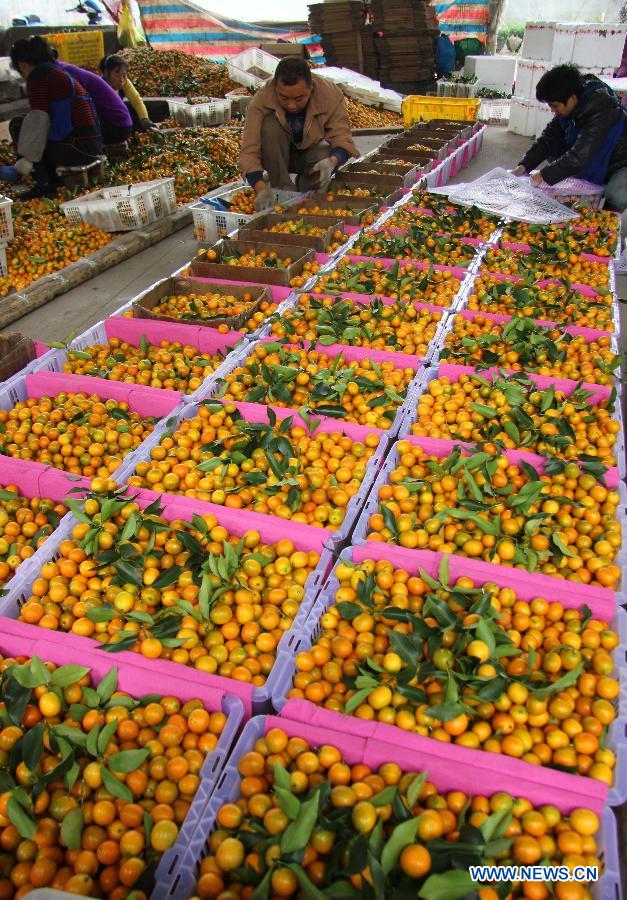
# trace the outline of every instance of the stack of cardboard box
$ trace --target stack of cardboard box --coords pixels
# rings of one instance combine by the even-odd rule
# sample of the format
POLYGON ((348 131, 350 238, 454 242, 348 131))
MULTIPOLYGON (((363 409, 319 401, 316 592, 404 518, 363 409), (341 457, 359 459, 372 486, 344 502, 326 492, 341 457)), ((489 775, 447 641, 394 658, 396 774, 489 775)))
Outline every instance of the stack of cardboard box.
POLYGON ((389 87, 427 82, 434 77, 435 67, 435 39, 439 32, 434 9, 428 0, 372 0, 371 7, 373 18, 373 25, 376 36, 375 43, 379 59, 378 78, 384 86, 389 87))
POLYGON ((376 59, 373 43, 372 29, 365 23, 365 6, 361 0, 337 0, 337 2, 319 3, 309 6, 309 20, 312 33, 321 35, 322 44, 327 64, 331 66, 345 67, 372 77, 376 77, 376 59))

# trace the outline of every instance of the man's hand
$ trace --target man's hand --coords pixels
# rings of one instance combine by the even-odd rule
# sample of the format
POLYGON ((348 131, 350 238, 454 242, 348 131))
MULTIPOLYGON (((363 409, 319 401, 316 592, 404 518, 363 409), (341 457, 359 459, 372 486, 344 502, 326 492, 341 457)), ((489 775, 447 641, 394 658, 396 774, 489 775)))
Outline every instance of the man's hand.
POLYGON ((332 156, 321 160, 312 166, 311 173, 312 175, 316 171, 319 175, 317 189, 323 192, 327 190, 337 163, 336 158, 332 156))
POLYGON ((158 126, 154 123, 148 118, 144 118, 140 120, 139 124, 142 131, 154 130, 158 130, 158 126))
POLYGON ((5 182, 11 183, 15 183, 19 181, 21 177, 14 166, 2 166, 0 169, 0 181, 5 182))
POLYGON ((268 186, 263 182, 263 187, 259 189, 255 188, 257 195, 254 201, 254 208, 256 212, 264 212, 274 208, 274 197, 272 192, 268 186))
POLYGON ((531 183, 535 186, 540 186, 543 182, 543 178, 541 172, 537 171, 530 172, 530 179, 531 183))
POLYGON ((526 170, 524 166, 520 165, 517 166, 517 167, 509 171, 511 172, 509 173, 517 177, 522 176, 526 174, 526 170))

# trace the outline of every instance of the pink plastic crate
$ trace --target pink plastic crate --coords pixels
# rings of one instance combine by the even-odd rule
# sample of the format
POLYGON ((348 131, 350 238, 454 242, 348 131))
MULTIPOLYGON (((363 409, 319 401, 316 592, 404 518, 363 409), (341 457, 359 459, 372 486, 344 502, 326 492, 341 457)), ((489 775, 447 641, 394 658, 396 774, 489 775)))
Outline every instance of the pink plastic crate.
MULTIPOLYGON (((399 565, 403 565, 402 558, 409 564, 417 551, 408 549, 394 544, 367 540, 369 519, 379 508, 378 492, 380 487, 388 482, 390 474, 398 464, 398 446, 394 444, 379 474, 356 524, 352 539, 353 545, 380 546, 384 547, 387 553, 392 552, 399 565)), ((406 435, 404 439, 424 449, 427 454, 440 458, 447 457, 455 445, 461 442, 406 435)), ((595 598, 616 604, 616 596, 612 590, 592 585, 578 585, 577 590, 582 590, 582 595, 587 597, 589 605, 595 598)), ((504 454, 512 463, 518 464, 522 459, 542 473, 546 458, 530 453, 512 450, 504 454)), ((618 468, 609 468, 606 473, 606 482, 608 487, 619 491, 623 508, 626 504, 627 486, 620 480, 618 468)), ((514 573, 526 570, 503 566, 503 570, 512 578, 514 573)), ((533 574, 534 579, 542 577, 548 579, 548 584, 564 580, 551 577, 533 574)), ((619 504, 617 515, 624 527, 625 515, 619 504)), ((616 564, 621 565, 621 554, 616 558, 616 564)), ((527 573, 524 578, 531 577, 531 573, 527 573)), ((456 555, 452 554, 451 559, 456 555)))
MULTIPOLYGON (((622 642, 627 626, 627 613, 606 600, 589 601, 574 591, 571 583, 514 570, 503 571, 505 567, 449 555, 448 560, 450 583, 463 576, 469 577, 477 584, 492 583, 515 590, 518 599, 529 601, 539 596, 551 602, 561 602, 566 608, 579 609, 587 602, 594 617, 607 620, 622 639, 613 656, 619 675, 625 650, 622 642)), ((302 636, 293 638, 288 652, 283 653, 280 663, 280 674, 272 699, 273 707, 288 717, 314 721, 321 707, 306 700, 286 699, 296 670, 295 661, 297 653, 309 650, 320 630, 319 623, 322 616, 334 602, 339 583, 333 571, 309 615, 302 636), (294 708, 302 712, 294 716, 289 712, 294 708)), ((444 553, 421 550, 413 551, 411 559, 388 552, 389 545, 371 542, 366 545, 350 548, 342 554, 341 561, 387 560, 413 574, 423 571, 437 580, 444 553)), ((621 714, 611 726, 607 743, 617 754, 616 781, 609 793, 609 805, 619 805, 627 800, 627 748, 625 741, 626 714, 621 709, 621 714)), ((358 731, 368 727, 368 734, 391 744, 409 745, 418 755, 435 740, 384 723, 359 721, 358 731)), ((566 789, 571 790, 582 790, 581 781, 587 782, 594 795, 601 797, 607 789, 598 782, 550 769, 566 789)), ((498 754, 493 757, 497 771, 512 771, 510 763, 514 764, 513 774, 525 776, 532 764, 498 754)), ((467 748, 446 744, 460 763, 465 761, 467 748)), ((341 718, 343 730, 352 730, 353 716, 333 713, 341 718)), ((482 754, 485 762, 486 751, 471 750, 474 755, 482 754)))
MULTIPOLYGON (((557 328, 566 333, 576 336, 582 336, 588 344, 602 337, 610 337, 610 347, 613 353, 619 353, 617 334, 610 332, 572 325, 565 326, 541 320, 534 320, 538 326, 557 328)), ((456 314, 473 321, 477 316, 481 316, 498 324, 504 324, 512 320, 513 316, 509 315, 462 309, 456 310, 456 314)), ((441 340, 439 351, 444 347, 447 334, 454 330, 455 322, 454 316, 450 316, 440 336, 441 340)), ((621 389, 620 382, 614 374, 613 383, 619 393, 621 389)), ((596 389, 596 385, 592 383, 583 383, 585 390, 596 389)), ((505 371, 514 371, 505 369, 505 371)))
MULTIPOLYGON (((289 717, 260 716, 247 723, 234 749, 209 803, 204 812, 188 849, 168 885, 158 886, 151 900, 173 900, 194 895, 200 862, 205 851, 209 835, 215 830, 217 812, 224 803, 236 801, 240 795, 240 777, 237 766, 241 757, 253 748, 256 741, 273 728, 281 728, 291 737, 302 737, 313 747, 328 744, 338 747, 347 763, 353 765, 362 763, 375 768, 393 760, 405 771, 428 771, 429 780, 441 791, 460 790, 473 795, 481 793, 489 795, 501 790, 526 798, 535 805, 554 804, 563 812, 568 812, 577 806, 580 798, 561 791, 539 777, 539 767, 534 767, 528 778, 522 780, 493 772, 490 766, 451 765, 450 757, 446 752, 451 745, 443 745, 419 756, 403 746, 393 746, 369 735, 367 722, 354 721, 363 727, 356 733, 347 733, 345 718, 335 714, 316 715, 315 721, 296 719, 297 710, 292 706, 289 717)), ((601 827, 597 837, 605 868, 600 881, 593 887, 596 900, 613 900, 619 896, 620 875, 616 821, 609 807, 596 806, 601 817, 601 827)))
MULTIPOLYGON (((496 367, 479 371, 475 367, 439 362, 435 359, 434 364, 435 368, 431 367, 425 370, 413 398, 413 407, 408 414, 399 431, 399 439, 409 433, 412 425, 416 422, 418 400, 425 394, 428 383, 438 378, 447 377, 453 382, 458 381, 461 376, 467 374, 480 374, 482 378, 492 380, 500 375, 500 370, 496 367)), ((528 378, 542 390, 551 386, 569 396, 580 386, 577 381, 528 373, 528 378)), ((620 424, 613 451, 621 477, 625 476, 625 452, 623 419, 620 401, 618 397, 612 415, 620 424)), ((612 391, 610 386, 591 384, 587 386, 591 394, 587 402, 592 406, 598 405, 609 399, 612 391)))
MULTIPOLYGON (((233 331, 223 334, 213 329, 201 326, 146 319, 134 319, 122 317, 112 317, 85 332, 74 340, 70 346, 70 350, 82 350, 99 343, 109 343, 111 339, 115 338, 139 347, 143 338, 152 345, 159 345, 162 341, 177 342, 194 347, 202 354, 213 356, 221 353, 225 358, 205 380, 206 381, 219 377, 222 371, 228 369, 228 355, 242 342, 243 336, 241 332, 233 331)), ((66 350, 53 350, 34 366, 34 372, 63 372, 63 367, 69 358, 66 350)), ((198 390, 188 395, 181 391, 167 391, 171 394, 177 394, 180 401, 184 398, 193 399, 198 390)), ((109 380, 93 376, 78 376, 101 382, 109 380)), ((160 388, 151 388, 151 390, 163 390, 160 388)))
MULTIPOLYGON (((346 539, 381 467, 388 450, 392 436, 389 431, 329 418, 316 416, 314 421, 319 422, 312 434, 340 432, 355 441, 363 442, 367 435, 376 434, 379 438, 379 444, 368 463, 365 477, 358 492, 352 497, 346 509, 345 519, 337 530, 328 530, 328 546, 336 547, 346 539)), ((269 407, 273 410, 278 420, 283 420, 292 417, 294 426, 309 428, 297 411, 273 406, 268 407, 261 404, 242 402, 235 402, 235 406, 248 423, 267 423, 269 407)), ((186 406, 177 417, 176 422, 167 426, 162 423, 155 428, 149 439, 144 442, 136 462, 148 461, 154 448, 159 445, 164 435, 170 434, 178 428, 183 421, 194 417, 203 404, 202 402, 186 406)), ((184 495, 168 494, 193 510, 197 509, 199 501, 184 495)), ((259 517, 260 521, 277 520, 275 516, 254 512, 252 516, 259 517)), ((141 493, 152 494, 154 500, 159 495, 149 489, 145 489, 141 493)), ((286 522, 286 528, 289 529, 288 520, 280 520, 286 522)), ((215 402, 224 402, 215 397, 215 402)))
POLYGON ((184 702, 199 698, 208 712, 221 711, 227 716, 227 722, 215 750, 207 755, 199 773, 201 782, 174 846, 163 855, 155 872, 155 881, 160 882, 168 877, 184 854, 222 771, 244 716, 243 704, 239 699, 211 686, 178 679, 162 672, 157 683, 148 670, 135 664, 133 660, 123 660, 101 653, 86 651, 47 640, 45 632, 20 622, 4 621, 0 647, 0 652, 6 656, 38 656, 42 661, 54 663, 59 666, 78 665, 89 667, 93 678, 99 682, 114 666, 118 669, 118 688, 137 698, 154 693, 157 687, 159 694, 174 696, 184 702))
MULTIPOLYGON (((410 304, 418 311, 423 310, 434 313, 438 313, 441 317, 438 323, 433 337, 429 343, 426 354, 421 358, 424 365, 430 364, 439 344, 439 340, 442 329, 453 307, 441 307, 416 301, 410 304)), ((378 299, 386 306, 394 305, 398 300, 384 295, 371 294, 371 295, 347 292, 342 292, 337 294, 310 294, 313 298, 319 301, 327 299, 348 301, 355 304, 368 305, 378 299)), ((298 311, 300 293, 289 309, 298 311)), ((268 327, 267 333, 262 336, 265 338, 274 339, 270 332, 270 327, 268 327)))
MULTIPOLYGON (((533 248, 532 246, 526 243, 515 243, 504 241, 500 241, 498 245, 502 248, 511 250, 517 253, 527 254, 532 252, 533 248)), ((583 260, 593 262, 599 262, 607 264, 611 262, 612 258, 611 256, 607 257, 583 252, 578 254, 583 260)))
MULTIPOLYGON (((319 564, 306 581, 304 595, 299 612, 291 628, 297 630, 301 628, 333 563, 333 554, 328 548, 329 534, 326 530, 293 522, 286 529, 286 523, 278 518, 219 506, 169 495, 160 495, 164 518, 170 521, 177 519, 191 520, 193 513, 215 515, 219 522, 232 533, 240 536, 250 530, 258 530, 264 543, 273 543, 289 535, 297 550, 314 550, 320 554, 319 564)), ((220 676, 210 675, 189 667, 162 659, 150 660, 133 651, 122 651, 106 658, 124 661, 132 661, 137 665, 152 672, 171 676, 180 680, 206 684, 219 690, 239 697, 243 703, 247 717, 266 706, 272 693, 272 675, 262 688, 220 676)), ((21 592, 12 591, 11 596, 0 599, 0 616, 14 620, 18 618, 20 606, 29 599, 33 582, 39 574, 41 562, 58 558, 60 542, 71 537, 72 529, 77 523, 73 515, 68 515, 42 548, 37 560, 28 560, 23 579, 21 592)), ((47 640, 63 645, 93 652, 99 648, 94 640, 69 633, 44 630, 35 626, 27 626, 41 638, 45 634, 47 640)), ((129 490, 129 494, 144 508, 155 500, 154 492, 129 490)))
MULTIPOLYGON (((183 403, 179 394, 175 392, 85 376, 68 375, 56 372, 38 372, 24 377, 0 391, 0 408, 10 410, 19 402, 28 398, 53 397, 62 392, 80 392, 90 395, 94 394, 101 398, 127 402, 131 411, 139 413, 145 417, 153 417, 160 419, 170 415, 183 403)), ((128 476, 128 469, 133 466, 133 459, 135 451, 131 451, 124 459, 119 467, 111 475, 120 485, 128 476)))
MULTIPOLYGON (((397 408, 395 418, 390 421, 390 429, 385 429, 394 435, 406 413, 408 403, 412 395, 413 390, 419 379, 424 362, 420 357, 409 354, 375 350, 367 348, 353 347, 338 344, 326 345, 316 344, 311 348, 307 342, 307 349, 312 349, 325 354, 333 358, 342 355, 347 362, 370 360, 380 364, 390 362, 397 368, 412 368, 416 374, 408 386, 405 401, 397 408)), ((231 364, 230 371, 242 365, 251 354, 253 347, 249 345, 238 352, 236 358, 231 364)), ((201 400, 214 396, 221 386, 215 382, 203 388, 201 400)), ((260 343, 276 343, 276 341, 264 339, 260 343)), ((297 346, 292 344, 284 344, 285 348, 289 349, 297 346)), ((287 408, 290 413, 297 413, 297 409, 287 408)))

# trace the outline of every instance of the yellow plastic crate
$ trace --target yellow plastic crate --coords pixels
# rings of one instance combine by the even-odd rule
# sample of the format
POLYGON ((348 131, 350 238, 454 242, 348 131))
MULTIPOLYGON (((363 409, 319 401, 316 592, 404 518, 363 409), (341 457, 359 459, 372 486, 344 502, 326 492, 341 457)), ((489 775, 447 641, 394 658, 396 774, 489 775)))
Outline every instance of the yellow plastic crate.
POLYGON ((473 98, 459 98, 411 95, 402 100, 402 110, 404 126, 409 127, 416 122, 438 118, 459 121, 476 121, 481 100, 473 98))
POLYGON ((57 49, 60 60, 79 66, 85 66, 96 69, 104 54, 103 31, 88 31, 48 34, 45 39, 57 49))

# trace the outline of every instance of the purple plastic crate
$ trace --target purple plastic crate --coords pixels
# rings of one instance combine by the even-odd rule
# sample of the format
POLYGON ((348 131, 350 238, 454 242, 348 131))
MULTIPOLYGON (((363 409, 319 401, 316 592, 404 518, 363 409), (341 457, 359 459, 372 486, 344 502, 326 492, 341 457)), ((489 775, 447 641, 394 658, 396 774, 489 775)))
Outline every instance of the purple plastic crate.
MULTIPOLYGON (((279 518, 240 510, 234 510, 177 496, 161 494, 163 514, 169 521, 178 518, 191 520, 193 513, 217 515, 218 521, 233 533, 241 535, 252 529, 259 531, 264 541, 273 542, 289 535, 297 549, 313 549, 321 555, 318 564, 304 585, 304 597, 290 630, 285 632, 281 640, 286 642, 292 631, 299 633, 333 564, 334 548, 329 545, 329 531, 292 522, 287 527, 285 521, 279 518)), ((267 708, 272 693, 275 675, 273 670, 263 687, 257 687, 221 676, 209 675, 194 668, 164 660, 148 660, 136 653, 125 651, 114 657, 121 660, 130 659, 137 665, 156 671, 162 671, 180 679, 212 685, 226 692, 239 696, 245 705, 247 716, 267 708)), ((32 584, 39 574, 43 563, 58 558, 60 545, 63 540, 70 538, 77 519, 70 513, 35 555, 24 563, 20 579, 6 596, 0 597, 0 616, 17 621, 20 607, 30 597, 32 584)), ((93 652, 99 646, 93 639, 59 631, 47 631, 30 625, 41 638, 45 634, 49 640, 93 652)), ((146 506, 156 498, 151 491, 130 490, 130 496, 135 497, 140 505, 146 506)), ((4 623, 8 629, 13 623, 4 623)))
MULTIPOLYGON (((358 492, 352 497, 346 508, 345 518, 339 529, 330 532, 329 547, 335 548, 346 539, 383 463, 390 445, 395 436, 391 432, 324 417, 315 417, 319 424, 314 431, 341 432, 356 441, 363 441, 367 434, 378 434, 379 444, 368 463, 365 477, 358 492)), ((166 422, 160 423, 149 437, 141 446, 141 453, 136 464, 150 460, 152 450, 159 445, 163 438, 177 429, 183 421, 194 417, 204 402, 199 402, 185 406, 176 417, 176 421, 172 423, 172 417, 166 422)), ((246 422, 268 422, 268 407, 261 404, 241 402, 234 403, 246 422)), ((271 407, 279 420, 283 420, 292 417, 296 426, 306 427, 305 423, 300 417, 297 411, 278 407, 271 407)), ((185 503, 197 503, 193 498, 178 494, 166 494, 175 497, 185 503)), ((286 532, 290 529, 289 520, 280 519, 285 523, 286 532)), ((261 515, 253 512, 254 516, 261 515)))
MULTIPOLYGON (((237 767, 240 759, 271 727, 281 727, 291 736, 303 736, 312 747, 330 743, 338 747, 349 765, 364 761, 374 767, 395 758, 395 751, 393 747, 367 737, 346 734, 323 727, 271 716, 258 716, 246 724, 205 809, 187 851, 173 872, 168 885, 158 886, 150 900, 182 900, 194 894, 201 860, 207 847, 209 835, 215 830, 217 812, 224 803, 237 801, 239 795, 240 776, 237 767)), ((616 821, 610 809, 606 807, 601 814, 601 826, 596 838, 605 868, 602 877, 593 888, 593 896, 599 900, 620 900, 620 877, 616 821)), ((456 784, 467 784, 467 793, 494 793, 488 788, 482 788, 476 772, 469 768, 457 768, 455 777, 452 772, 429 777, 443 791, 454 776, 456 784)), ((541 802, 551 802, 566 810, 570 808, 568 798, 558 792, 549 790, 541 802)), ((509 786, 510 791, 517 797, 521 786, 512 781, 509 786)), ((502 779, 494 790, 504 789, 507 779, 502 779)), ((403 762, 401 768, 411 772, 411 765, 405 765, 406 756, 402 756, 403 762)), ((429 772, 429 763, 422 766, 429 772)), ((421 770, 419 761, 414 768, 421 770)))
MULTIPOLYGON (((244 708, 240 699, 200 683, 196 684, 161 673, 157 686, 160 692, 174 696, 186 702, 192 699, 200 699, 208 711, 222 711, 227 717, 227 722, 214 751, 207 755, 199 773, 201 781, 174 846, 163 855, 156 870, 155 877, 157 882, 164 880, 184 855, 203 811, 221 773, 244 717, 244 708)), ((11 622, 9 632, 5 630, 0 640, 1 653, 11 656, 35 656, 61 666, 71 664, 88 666, 97 682, 116 666, 119 674, 119 688, 138 698, 155 690, 154 675, 130 661, 123 661, 101 653, 77 650, 47 640, 47 632, 22 623, 11 622)))

